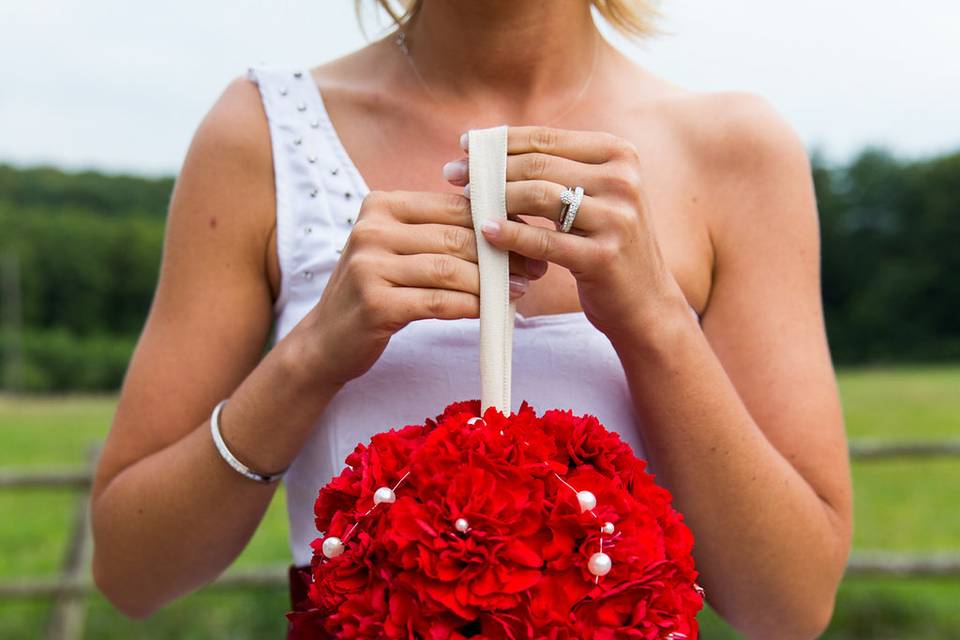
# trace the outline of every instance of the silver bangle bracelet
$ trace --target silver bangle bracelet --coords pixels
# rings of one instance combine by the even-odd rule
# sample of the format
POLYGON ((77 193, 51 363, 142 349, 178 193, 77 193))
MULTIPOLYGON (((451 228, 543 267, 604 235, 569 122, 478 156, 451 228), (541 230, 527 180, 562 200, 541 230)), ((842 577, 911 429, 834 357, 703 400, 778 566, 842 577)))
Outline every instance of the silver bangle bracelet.
POLYGON ((236 471, 243 476, 261 483, 267 484, 275 482, 281 479, 285 472, 271 475, 263 474, 252 470, 241 462, 230 452, 225 443, 221 434, 219 420, 221 411, 227 402, 226 398, 215 406, 211 415, 210 422, 210 427, 213 440, 217 450, 223 459, 236 471))

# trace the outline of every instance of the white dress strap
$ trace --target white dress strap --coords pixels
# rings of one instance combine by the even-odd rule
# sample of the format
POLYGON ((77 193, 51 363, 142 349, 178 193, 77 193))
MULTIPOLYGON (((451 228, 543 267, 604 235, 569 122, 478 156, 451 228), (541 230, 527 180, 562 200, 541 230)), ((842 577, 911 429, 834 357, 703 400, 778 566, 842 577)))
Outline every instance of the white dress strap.
POLYGON ((489 243, 481 232, 481 224, 487 219, 507 219, 505 194, 506 172, 507 125, 469 131, 469 163, 471 211, 476 234, 480 277, 480 352, 481 408, 483 412, 491 405, 507 415, 511 413, 511 383, 513 330, 516 305, 509 297, 509 254, 489 243))
POLYGON ((270 131, 276 194, 276 241, 281 276, 280 291, 273 310, 278 315, 292 299, 318 295, 339 258, 339 253, 349 235, 359 201, 352 186, 352 179, 342 168, 341 158, 331 141, 327 114, 308 70, 259 65, 247 68, 246 77, 258 87, 270 131))

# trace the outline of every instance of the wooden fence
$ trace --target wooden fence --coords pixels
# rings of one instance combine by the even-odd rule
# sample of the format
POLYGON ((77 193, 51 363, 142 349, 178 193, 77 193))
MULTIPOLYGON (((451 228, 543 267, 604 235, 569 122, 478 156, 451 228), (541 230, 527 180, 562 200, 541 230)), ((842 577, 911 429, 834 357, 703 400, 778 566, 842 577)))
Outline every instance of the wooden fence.
MULTIPOLYGON (((0 582, 0 601, 16 599, 52 599, 54 603, 45 633, 47 640, 79 640, 83 634, 86 597, 94 590, 89 570, 91 543, 88 507, 90 486, 96 459, 96 449, 92 449, 85 465, 73 468, 58 468, 27 470, 0 468, 0 490, 71 490, 77 492, 71 527, 60 574, 55 576, 20 578, 0 582)), ((878 551, 860 552, 852 554, 846 576, 926 577, 960 577, 960 548, 950 553, 924 555, 878 551)), ((851 459, 862 461, 943 457, 960 457, 960 440, 923 443, 908 442, 855 441, 850 444, 851 459)), ((260 567, 230 570, 206 588, 219 590, 261 588, 287 588, 287 565, 268 565, 260 567)))

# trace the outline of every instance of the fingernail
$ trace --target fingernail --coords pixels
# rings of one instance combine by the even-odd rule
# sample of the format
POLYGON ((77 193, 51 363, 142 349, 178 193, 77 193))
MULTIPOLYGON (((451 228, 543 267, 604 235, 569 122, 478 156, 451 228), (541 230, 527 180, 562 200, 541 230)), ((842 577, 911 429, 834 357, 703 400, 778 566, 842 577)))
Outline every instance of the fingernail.
POLYGON ((513 274, 510 274, 509 279, 509 284, 511 292, 521 294, 526 291, 529 281, 526 277, 513 274))
POLYGON ((468 150, 469 141, 469 137, 468 133, 463 133, 459 139, 459 145, 464 151, 468 150))
POLYGON ((526 258, 525 270, 531 275, 535 277, 541 277, 547 270, 548 266, 546 261, 529 258, 526 258))
POLYGON ((467 173, 467 165, 462 159, 445 163, 442 169, 444 178, 448 181, 454 181, 464 179, 467 173))
POLYGON ((500 223, 492 219, 488 219, 483 221, 481 225, 481 229, 484 234, 490 237, 496 238, 500 233, 501 227, 500 223))
POLYGON ((468 182, 464 187, 463 189, 463 193, 465 197, 469 199, 470 197, 470 183, 468 182))

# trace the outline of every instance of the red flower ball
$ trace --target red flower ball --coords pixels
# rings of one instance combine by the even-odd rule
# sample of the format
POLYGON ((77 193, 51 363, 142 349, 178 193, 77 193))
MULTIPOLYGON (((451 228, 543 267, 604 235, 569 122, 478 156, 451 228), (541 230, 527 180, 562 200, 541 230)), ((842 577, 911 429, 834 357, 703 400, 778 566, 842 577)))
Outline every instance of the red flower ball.
POLYGON ((671 508, 671 493, 655 484, 643 461, 616 434, 605 429, 594 416, 553 409, 539 417, 526 401, 509 417, 491 407, 479 419, 480 401, 450 403, 436 419, 380 433, 348 455, 344 471, 321 489, 314 508, 320 537, 314 541, 308 602, 288 614, 291 638, 520 639, 628 638, 682 640, 698 637, 697 614, 704 603, 692 556, 693 538, 680 513, 671 508))

